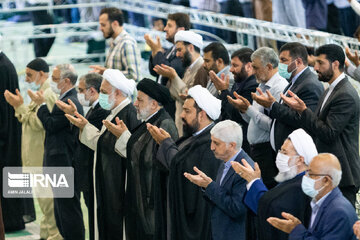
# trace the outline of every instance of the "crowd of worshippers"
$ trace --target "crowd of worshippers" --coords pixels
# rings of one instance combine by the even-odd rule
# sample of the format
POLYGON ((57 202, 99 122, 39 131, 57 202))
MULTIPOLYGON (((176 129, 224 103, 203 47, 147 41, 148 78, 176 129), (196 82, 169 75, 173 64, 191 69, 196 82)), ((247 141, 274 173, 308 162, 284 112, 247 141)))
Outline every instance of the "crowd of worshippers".
MULTIPOLYGON (((46 167, 74 167, 75 189, 73 198, 37 198, 43 215, 40 226, 40 238, 45 239, 85 240, 85 229, 80 201, 82 191, 88 211, 90 239, 101 240, 125 239, 180 240, 223 239, 355 239, 360 236, 360 224, 354 207, 360 184, 359 137, 359 92, 352 86, 360 68, 355 68, 359 61, 347 60, 343 48, 332 43, 318 47, 311 59, 302 43, 292 42, 284 44, 277 54, 272 48, 260 47, 255 50, 243 47, 230 55, 222 43, 214 42, 204 47, 201 35, 189 30, 189 17, 181 13, 170 14, 165 28, 167 40, 175 45, 165 51, 158 40, 144 36, 153 52, 148 67, 157 80, 139 77, 136 42, 122 29, 121 12, 114 8, 102 9, 99 19, 104 36, 112 39, 105 66, 91 66, 94 72, 78 77, 72 64, 59 64, 51 70, 45 60, 37 58, 28 63, 26 71, 27 94, 32 101, 27 105, 18 89, 17 75, 14 67, 4 52, 0 53, 1 94, 0 99, 0 144, 1 166, 46 167), (85 115, 83 107, 90 108, 85 115)), ((1 197, 2 215, 5 232, 24 228, 23 199, 1 197)))

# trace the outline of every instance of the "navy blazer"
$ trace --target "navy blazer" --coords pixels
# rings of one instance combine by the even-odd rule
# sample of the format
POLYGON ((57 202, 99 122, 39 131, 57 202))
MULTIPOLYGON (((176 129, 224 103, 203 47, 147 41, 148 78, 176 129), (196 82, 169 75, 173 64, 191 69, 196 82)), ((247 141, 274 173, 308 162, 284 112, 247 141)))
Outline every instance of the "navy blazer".
MULTIPOLYGON (((36 114, 42 123, 46 132, 45 138, 44 151, 44 161, 43 165, 48 167, 53 166, 73 166, 73 161, 76 148, 79 142, 78 132, 79 132, 78 128, 72 125, 66 117, 64 112, 55 104, 51 112, 50 113, 46 105, 41 106, 36 114)), ((83 116, 83 109, 77 98, 77 91, 73 88, 63 96, 60 100, 66 103, 68 99, 72 100, 76 106, 79 113, 83 116)))
MULTIPOLYGON (((214 181, 208 185, 205 191, 205 195, 213 205, 211 215, 212 238, 215 240, 225 240, 230 239, 245 240, 246 228, 246 221, 247 209, 243 202, 243 200, 246 190, 246 181, 236 174, 232 167, 228 171, 220 186, 219 183, 223 172, 222 168, 219 169, 217 179, 219 181, 214 181)), ((234 161, 241 162, 241 159, 245 159, 252 167, 254 164, 253 160, 248 156, 244 150, 240 152, 234 161)))
POLYGON ((306 229, 304 225, 300 224, 296 227, 292 231, 289 236, 289 240, 305 239, 310 240, 321 239, 332 240, 348 240, 357 239, 353 232, 353 225, 358 219, 354 208, 348 200, 343 196, 338 187, 336 187, 327 197, 321 205, 319 209, 313 224, 310 228, 306 229))

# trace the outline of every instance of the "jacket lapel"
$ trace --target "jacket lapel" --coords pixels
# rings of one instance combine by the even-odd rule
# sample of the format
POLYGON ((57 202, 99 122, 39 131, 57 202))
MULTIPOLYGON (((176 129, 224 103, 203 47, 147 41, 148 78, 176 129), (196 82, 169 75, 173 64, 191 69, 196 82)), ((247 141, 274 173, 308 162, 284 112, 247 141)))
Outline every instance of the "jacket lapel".
MULTIPOLYGON (((322 111, 320 111, 321 106, 326 95, 325 94, 323 95, 324 97, 322 99, 321 104, 318 104, 319 112, 319 116, 321 112, 324 112, 325 108, 330 104, 336 93, 346 82, 347 81, 347 77, 346 77, 342 79, 336 86, 331 93, 324 105, 322 109, 322 111)), ((327 93, 329 89, 329 88, 326 90, 326 94, 328 94, 327 93)))
POLYGON ((336 198, 340 194, 340 190, 337 188, 336 187, 324 201, 321 205, 319 209, 313 224, 309 230, 312 232, 316 227, 318 225, 320 218, 321 220, 322 215, 326 210, 326 209, 331 201, 336 198))
MULTIPOLYGON (((235 173, 235 172, 231 166, 227 173, 222 182, 221 185, 222 187, 235 173)), ((241 150, 240 153, 239 153, 234 161, 239 162, 241 165, 241 159, 246 159, 245 155, 243 154, 243 150, 241 150)))

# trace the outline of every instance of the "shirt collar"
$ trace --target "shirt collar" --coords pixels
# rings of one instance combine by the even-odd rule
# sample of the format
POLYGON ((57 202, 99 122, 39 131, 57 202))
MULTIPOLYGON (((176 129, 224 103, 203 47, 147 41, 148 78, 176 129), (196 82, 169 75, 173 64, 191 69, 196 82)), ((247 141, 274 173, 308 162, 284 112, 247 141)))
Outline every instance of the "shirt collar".
POLYGON ((213 122, 211 123, 202 129, 194 133, 193 136, 197 136, 198 135, 208 128, 210 126, 214 124, 213 122))
POLYGON ((95 107, 99 101, 100 100, 96 99, 91 106, 92 108, 96 108, 95 107))
POLYGON ((242 148, 240 148, 238 152, 228 160, 225 164, 225 166, 229 167, 230 165, 231 167, 231 162, 235 160, 242 150, 242 148))
POLYGON ((118 106, 111 110, 111 114, 114 115, 115 115, 123 108, 127 105, 131 103, 130 99, 127 98, 123 100, 118 106))
POLYGON ((312 209, 314 209, 317 205, 317 209, 319 209, 320 208, 322 204, 332 191, 329 192, 320 199, 317 201, 316 202, 314 198, 310 203, 312 209))
POLYGON ((197 62, 200 61, 201 57, 200 55, 188 68, 189 70, 193 67, 194 67, 197 62))
POLYGON ((110 42, 114 45, 117 45, 121 40, 127 33, 124 29, 123 29, 117 37, 110 42))
POLYGON ((275 83, 276 85, 276 80, 280 78, 280 76, 278 72, 277 72, 264 84, 265 83, 260 83, 260 85, 264 85, 268 87, 269 88, 271 88, 275 83))
POLYGON ((159 110, 157 111, 149 116, 149 117, 146 118, 145 121, 146 122, 149 120, 155 115, 159 112, 159 110))
POLYGON ((303 70, 293 77, 291 81, 292 81, 292 84, 294 84, 297 79, 308 67, 305 67, 303 70))
POLYGON ((345 78, 345 74, 343 73, 342 73, 337 77, 339 78, 336 78, 334 82, 333 82, 329 85, 329 89, 333 90, 340 81, 345 78))
POLYGON ((224 72, 229 70, 230 68, 229 64, 228 66, 224 67, 222 70, 217 73, 217 76, 220 77, 223 72, 224 74, 224 72))
POLYGON ((71 88, 62 94, 59 98, 60 99, 61 99, 69 92, 76 87, 73 87, 71 88))

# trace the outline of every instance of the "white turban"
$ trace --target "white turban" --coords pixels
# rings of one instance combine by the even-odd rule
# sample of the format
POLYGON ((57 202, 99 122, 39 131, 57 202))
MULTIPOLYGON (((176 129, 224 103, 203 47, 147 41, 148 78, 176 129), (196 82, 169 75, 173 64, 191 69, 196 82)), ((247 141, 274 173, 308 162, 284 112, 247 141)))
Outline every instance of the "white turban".
POLYGON ((197 47, 201 50, 203 47, 203 40, 202 36, 192 31, 187 31, 181 30, 183 31, 178 31, 175 35, 175 43, 179 41, 182 41, 187 42, 197 47))
POLYGON ((188 90, 188 95, 191 96, 200 108, 205 111, 210 118, 215 121, 219 118, 221 111, 221 101, 215 97, 205 88, 199 85, 196 85, 188 90))
POLYGON ((288 137, 291 141, 295 149, 299 155, 304 157, 304 161, 306 165, 309 165, 313 157, 314 157, 319 154, 318 153, 318 152, 311 136, 304 131, 304 130, 300 128, 292 132, 288 137))
POLYGON ((135 81, 131 79, 127 79, 122 72, 117 69, 106 69, 103 74, 103 78, 108 81, 111 85, 117 89, 118 89, 128 96, 129 96, 133 95, 136 90, 136 85, 135 81))

